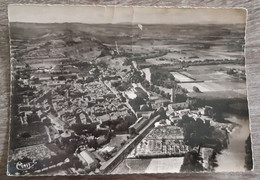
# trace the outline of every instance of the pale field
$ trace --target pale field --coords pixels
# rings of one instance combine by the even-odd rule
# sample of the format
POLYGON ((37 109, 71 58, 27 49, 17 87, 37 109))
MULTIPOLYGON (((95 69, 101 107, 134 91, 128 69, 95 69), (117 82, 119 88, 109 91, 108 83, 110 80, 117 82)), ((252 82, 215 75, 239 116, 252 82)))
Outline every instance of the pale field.
POLYGON ((199 81, 203 81, 205 82, 191 83, 179 83, 177 84, 186 89, 190 92, 193 92, 193 88, 194 86, 198 87, 201 92, 225 91, 230 91, 245 90, 246 88, 246 82, 242 80, 239 80, 238 78, 231 75, 227 74, 227 70, 231 68, 239 69, 243 71, 245 67, 240 65, 225 64, 221 65, 215 65, 195 66, 191 66, 186 69, 187 70, 182 72, 182 73, 199 81))
POLYGON ((198 87, 201 92, 208 92, 221 91, 225 91, 245 90, 246 88, 246 86, 245 81, 238 82, 228 81, 218 81, 214 82, 208 82, 190 83, 179 83, 177 84, 184 88, 188 90, 188 92, 193 92, 193 88, 194 86, 198 87))
POLYGON ((240 93, 242 92, 237 92, 236 90, 232 91, 234 90, 230 91, 210 91, 201 93, 197 93, 193 92, 187 94, 188 97, 191 97, 201 99, 209 100, 224 99, 246 99, 247 95, 245 94, 240 93))
POLYGON ((146 63, 147 62, 154 65, 169 64, 173 63, 172 62, 165 60, 159 60, 159 58, 149 58, 151 59, 146 59, 146 63))
POLYGON ((184 157, 175 157, 173 158, 162 158, 152 159, 149 165, 145 171, 145 173, 173 173, 180 172, 181 164, 182 166, 184 157))
POLYGON ((192 81, 194 80, 190 78, 181 74, 178 72, 170 72, 175 78, 175 79, 180 81, 181 82, 187 82, 192 81))
POLYGON ((126 159, 121 162, 111 173, 112 174, 117 174, 136 173, 173 173, 180 172, 180 169, 183 162, 184 157, 173 157, 169 158, 162 158, 142 159, 126 159))
POLYGON ((184 72, 182 73, 199 81, 213 82, 214 81, 231 81, 235 79, 233 76, 227 74, 226 71, 221 71, 209 72, 211 71, 207 72, 200 71, 196 72, 191 72, 187 71, 189 72, 184 72))

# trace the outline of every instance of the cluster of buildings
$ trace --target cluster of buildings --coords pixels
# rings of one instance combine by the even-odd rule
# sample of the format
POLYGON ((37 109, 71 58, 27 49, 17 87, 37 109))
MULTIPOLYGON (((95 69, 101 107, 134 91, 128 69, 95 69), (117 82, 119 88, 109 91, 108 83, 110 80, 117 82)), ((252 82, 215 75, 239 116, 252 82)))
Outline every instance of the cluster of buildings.
MULTIPOLYGON (((13 86, 22 88, 18 91, 14 91, 15 96, 17 94, 21 95, 22 99, 18 104, 17 110, 18 114, 16 114, 19 126, 15 140, 16 142, 14 149, 19 149, 19 155, 14 152, 13 157, 19 156, 21 158, 20 154, 27 155, 34 154, 35 159, 41 159, 42 152, 34 149, 39 149, 38 146, 45 146, 41 149, 48 149, 50 153, 43 158, 56 156, 57 151, 65 151, 61 148, 66 148, 67 144, 63 144, 73 140, 81 141, 77 134, 70 128, 75 127, 86 127, 85 136, 81 142, 76 142, 79 144, 85 144, 84 150, 75 151, 75 156, 84 166, 85 173, 95 172, 98 167, 100 167, 100 162, 104 161, 103 153, 95 152, 99 146, 110 149, 105 152, 114 153, 117 147, 112 147, 108 148, 109 139, 112 130, 109 124, 119 124, 123 121, 128 121, 124 118, 135 116, 124 102, 122 102, 121 97, 115 89, 111 92, 111 87, 97 76, 93 79, 94 70, 89 73, 79 73, 76 67, 68 65, 58 65, 51 68, 33 68, 27 65, 25 66, 20 65, 13 71, 14 79, 17 72, 19 71, 18 83, 13 86), (56 143, 57 149, 50 150, 47 146, 51 143, 56 143), (92 78, 91 82, 86 82, 88 76, 92 78), (88 130, 91 126, 93 130, 88 130), (32 92, 29 95, 27 91, 32 92)), ((17 161, 17 158, 12 159, 17 161)), ((120 147, 120 141, 118 146, 120 147)))

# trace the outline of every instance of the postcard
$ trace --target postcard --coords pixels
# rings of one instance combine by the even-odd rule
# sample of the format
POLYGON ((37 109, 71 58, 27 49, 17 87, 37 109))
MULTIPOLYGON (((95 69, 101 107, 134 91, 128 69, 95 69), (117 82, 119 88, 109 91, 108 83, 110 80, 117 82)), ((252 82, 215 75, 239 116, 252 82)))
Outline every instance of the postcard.
POLYGON ((247 10, 232 8, 193 8, 159 7, 103 6, 69 5, 28 5, 13 4, 8 7, 10 38, 11 89, 10 122, 10 135, 7 170, 9 176, 43 176, 62 175, 66 176, 89 175, 167 173, 198 172, 241 172, 253 169, 247 94, 244 50, 247 10))

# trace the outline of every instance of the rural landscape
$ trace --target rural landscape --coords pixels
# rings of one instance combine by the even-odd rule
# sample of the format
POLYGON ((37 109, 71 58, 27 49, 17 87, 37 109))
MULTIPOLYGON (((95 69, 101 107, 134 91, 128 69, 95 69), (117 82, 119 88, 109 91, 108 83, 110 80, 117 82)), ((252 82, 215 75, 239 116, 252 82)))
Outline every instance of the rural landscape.
POLYGON ((253 169, 247 100, 244 48, 245 24, 182 24, 178 25, 166 24, 129 24, 125 23, 111 24, 51 23, 26 23, 10 22, 11 61, 11 123, 8 165, 8 175, 87 175, 110 174, 197 172, 245 171, 253 169))

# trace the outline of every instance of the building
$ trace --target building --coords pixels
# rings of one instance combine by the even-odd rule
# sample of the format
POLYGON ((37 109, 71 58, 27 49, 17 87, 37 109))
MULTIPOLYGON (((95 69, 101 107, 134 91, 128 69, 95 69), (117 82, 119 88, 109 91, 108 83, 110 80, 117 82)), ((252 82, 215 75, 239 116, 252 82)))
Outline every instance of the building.
POLYGON ((88 122, 86 115, 82 112, 76 115, 76 123, 81 124, 87 124, 88 122))
POLYGON ((181 110, 175 112, 181 117, 184 115, 188 115, 190 113, 190 109, 185 109, 181 110))
POLYGON ((170 102, 170 100, 166 99, 157 99, 159 100, 155 100, 153 104, 152 102, 152 107, 153 109, 157 109, 161 107, 167 107, 167 106, 170 102))
POLYGON ((171 121, 167 119, 163 119, 159 121, 154 124, 156 126, 154 127, 167 126, 171 125, 171 121))
POLYGON ((32 112, 33 106, 31 105, 18 105, 18 111, 21 112, 32 112))
POLYGON ((180 121, 183 119, 179 117, 169 116, 169 119, 173 125, 175 125, 179 123, 179 121, 180 121))
POLYGON ((141 117, 141 118, 138 119, 135 123, 136 124, 131 125, 129 128, 129 133, 132 135, 137 134, 149 123, 149 119, 141 117))
POLYGON ((151 117, 154 113, 154 111, 137 111, 136 113, 138 118, 144 117, 142 118, 145 118, 150 119, 151 117))
POLYGON ((98 167, 99 163, 96 159, 94 155, 90 152, 86 150, 85 150, 81 151, 81 152, 77 154, 77 156, 83 164, 85 166, 90 170, 93 171, 98 167))
POLYGON ((213 107, 209 106, 204 106, 206 107, 199 108, 198 112, 199 114, 211 117, 215 114, 214 113, 213 107))
POLYGON ((209 106, 205 106, 205 115, 211 117, 213 117, 214 113, 213 107, 209 106))
POLYGON ((168 105, 168 109, 170 110, 174 110, 185 109, 189 108, 189 103, 185 102, 181 102, 183 103, 172 103, 168 105))

